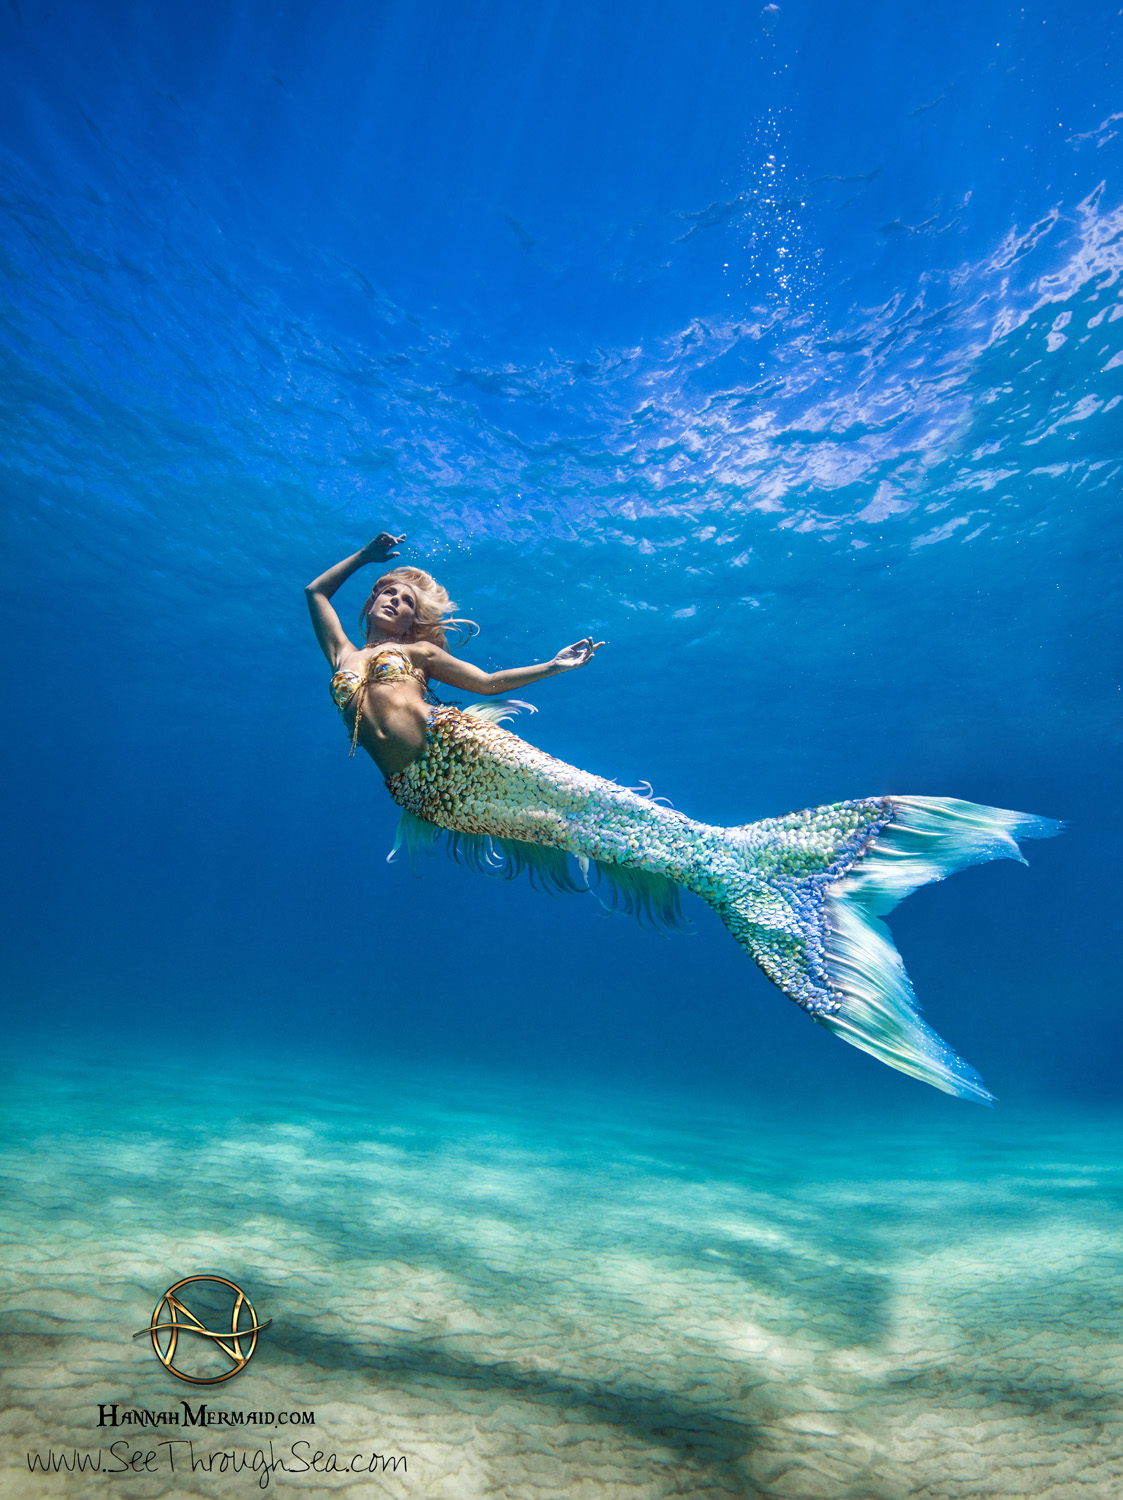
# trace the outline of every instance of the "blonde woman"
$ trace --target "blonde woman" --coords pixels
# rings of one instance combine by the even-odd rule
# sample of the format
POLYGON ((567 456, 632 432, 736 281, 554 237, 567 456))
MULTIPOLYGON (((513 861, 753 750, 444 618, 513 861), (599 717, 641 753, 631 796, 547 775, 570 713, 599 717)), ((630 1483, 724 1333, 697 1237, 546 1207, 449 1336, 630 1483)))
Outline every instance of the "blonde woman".
POLYGON ((490 674, 449 654, 445 627, 475 630, 473 623, 451 617, 454 606, 445 590, 424 570, 404 565, 378 577, 359 617, 366 645, 357 648, 346 634, 329 600, 348 577, 370 562, 384 562, 401 554, 391 549, 406 538, 383 532, 360 551, 331 568, 305 588, 317 640, 333 668, 331 692, 351 731, 353 742, 367 751, 388 779, 419 758, 425 747, 429 713, 427 708, 428 680, 487 696, 519 690, 544 679, 585 665, 603 644, 588 638, 561 649, 549 662, 490 674))
POLYGON ((1016 838, 1050 837, 1061 828, 1054 820, 947 799, 889 796, 853 800, 728 829, 700 824, 649 797, 558 761, 499 726, 513 706, 478 704, 465 709, 433 703, 429 681, 486 696, 509 692, 588 664, 604 643, 586 637, 537 665, 485 672, 449 653, 445 629, 474 630, 471 622, 455 619, 449 595, 426 571, 408 566, 395 567, 377 578, 359 617, 366 644, 356 647, 329 602, 344 581, 365 565, 390 561, 404 537, 383 532, 359 552, 330 568, 305 589, 316 635, 333 671, 331 694, 356 745, 373 757, 403 813, 396 850, 404 838, 413 850, 447 833, 454 852, 478 867, 512 876, 525 867, 549 890, 584 890, 593 872, 627 909, 673 925, 683 888, 707 901, 771 980, 819 1023, 890 1065, 949 1093, 990 1103, 980 1076, 919 1018, 913 989, 882 917, 915 888, 968 865, 1002 857, 1022 860, 1016 838))

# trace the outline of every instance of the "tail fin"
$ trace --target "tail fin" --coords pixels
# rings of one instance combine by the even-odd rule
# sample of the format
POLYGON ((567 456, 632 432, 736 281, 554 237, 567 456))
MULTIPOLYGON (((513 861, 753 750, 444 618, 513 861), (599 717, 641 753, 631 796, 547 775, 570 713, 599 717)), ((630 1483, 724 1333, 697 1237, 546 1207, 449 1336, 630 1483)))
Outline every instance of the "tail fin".
POLYGON ((748 881, 740 891, 714 902, 732 932, 773 982, 831 1031, 895 1068, 953 1095, 993 1103, 978 1073, 922 1021, 912 985, 882 917, 919 886, 976 863, 1007 857, 1023 861, 1016 839, 1051 837, 1063 826, 1054 820, 945 799, 897 797, 842 804, 730 831, 749 859, 748 881))

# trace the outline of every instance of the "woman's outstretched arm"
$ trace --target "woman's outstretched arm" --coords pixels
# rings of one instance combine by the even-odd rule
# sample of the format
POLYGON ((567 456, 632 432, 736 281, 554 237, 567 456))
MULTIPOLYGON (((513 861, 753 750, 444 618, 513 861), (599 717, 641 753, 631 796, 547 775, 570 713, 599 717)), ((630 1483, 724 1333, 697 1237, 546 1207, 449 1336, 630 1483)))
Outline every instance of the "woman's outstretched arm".
POLYGON ((405 538, 383 532, 358 552, 331 567, 305 587, 305 593, 315 632, 322 650, 333 668, 345 653, 355 649, 329 600, 347 578, 369 562, 383 562, 400 554, 391 549, 405 538))
POLYGON ((431 645, 424 645, 420 652, 429 676, 444 684, 488 696, 518 690, 546 678, 584 666, 605 643, 595 641, 590 637, 563 648, 549 663, 486 672, 431 645))

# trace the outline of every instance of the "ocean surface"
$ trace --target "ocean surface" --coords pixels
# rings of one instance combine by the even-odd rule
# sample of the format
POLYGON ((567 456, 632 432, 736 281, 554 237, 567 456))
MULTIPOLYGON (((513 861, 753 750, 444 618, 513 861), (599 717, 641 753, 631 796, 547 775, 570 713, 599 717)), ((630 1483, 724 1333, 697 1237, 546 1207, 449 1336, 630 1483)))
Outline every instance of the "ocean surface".
MULTIPOLYGON (((0 451, 4 1036, 0 1463, 5 1496, 222 1496, 268 1490, 429 1497, 780 1497, 802 1500, 1117 1497, 1123 1484, 1121 877, 1123 358, 1123 16, 1099 4, 753 2, 343 0, 143 6, 127 0, 11 0, 0 16, 0 451), (555 898, 433 857, 387 862, 398 818, 373 765, 348 753, 301 594, 306 581, 386 528, 482 628, 462 654, 486 669, 538 662, 589 633, 608 643, 589 667, 520 692, 538 711, 516 728, 550 753, 722 826, 885 792, 961 798, 1065 820, 1064 836, 918 891, 890 919, 928 1020, 987 1080, 994 1111, 935 1093, 831 1037, 770 986, 707 908, 688 900, 689 931, 664 939, 588 895, 555 898), (110 1448, 101 1405, 166 1414, 194 1396, 134 1337, 173 1282, 203 1272, 229 1276, 271 1322, 246 1370, 205 1398, 224 1410, 313 1411, 316 1451, 405 1458, 379 1470, 222 1469, 221 1452, 290 1451, 291 1433, 191 1429, 201 1465, 116 1474, 67 1464, 110 1448)), ((360 574, 337 597, 350 626, 370 585, 360 574)), ((128 1431, 132 1452, 186 1431, 128 1431)))

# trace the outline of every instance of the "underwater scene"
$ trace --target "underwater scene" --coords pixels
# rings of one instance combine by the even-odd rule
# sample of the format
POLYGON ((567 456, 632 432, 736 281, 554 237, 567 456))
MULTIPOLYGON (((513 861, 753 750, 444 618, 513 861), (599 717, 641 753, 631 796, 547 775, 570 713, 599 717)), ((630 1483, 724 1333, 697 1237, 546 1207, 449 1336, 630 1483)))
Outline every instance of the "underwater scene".
POLYGON ((1088 3, 609 0, 228 0, 11 0, 0 15, 4 737, 0 1264, 0 1491, 16 1500, 326 1494, 427 1499, 1114 1500, 1123 1490, 1123 1160, 1121 496, 1123 492, 1123 11, 1088 3))

